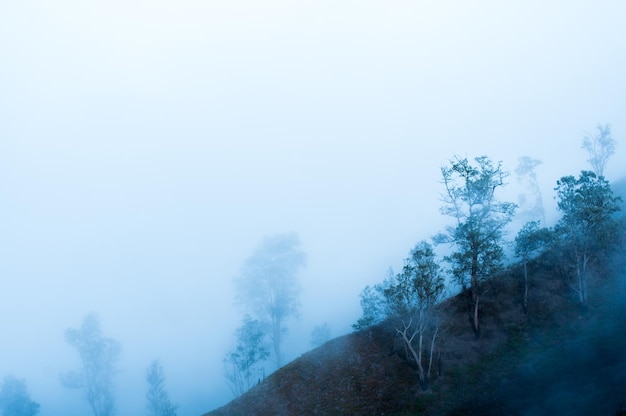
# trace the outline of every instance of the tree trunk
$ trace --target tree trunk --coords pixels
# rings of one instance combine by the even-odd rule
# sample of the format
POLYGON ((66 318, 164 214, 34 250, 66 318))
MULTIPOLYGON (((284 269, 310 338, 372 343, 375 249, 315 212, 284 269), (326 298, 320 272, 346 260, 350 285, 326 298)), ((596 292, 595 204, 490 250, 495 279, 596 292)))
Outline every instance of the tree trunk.
POLYGON ((523 310, 524 314, 527 314, 528 310, 528 274, 527 259, 523 259, 524 276, 524 280, 525 284, 523 300, 523 310))
POLYGON ((479 297, 476 293, 474 304, 473 315, 473 327, 475 339, 478 340, 480 337, 481 333, 479 323, 479 297))
POLYGON ((281 324, 279 320, 275 319, 272 325, 273 327, 272 329, 273 333, 272 337, 272 341, 277 369, 282 366, 282 359, 280 345, 281 347, 281 341, 282 331, 281 324))
POLYGON ((471 276, 471 286, 472 302, 473 310, 471 316, 472 328, 474 333, 475 339, 480 339, 479 312, 479 306, 478 283, 478 252, 475 250, 472 257, 471 276))
POLYGON ((586 311, 588 304, 588 295, 587 278, 586 269, 589 257, 585 252, 576 256, 576 269, 577 277, 576 275, 578 290, 578 295, 582 310, 586 311))
POLYGON ((426 390, 428 387, 428 377, 422 364, 421 359, 421 348, 423 333, 423 327, 421 322, 415 325, 420 325, 410 337, 408 333, 413 323, 411 318, 408 324, 403 322, 404 329, 402 330, 396 328, 397 333, 401 335, 405 347, 411 354, 417 366, 419 383, 422 390, 426 390), (415 350, 412 344, 415 335, 419 335, 419 352, 415 350))

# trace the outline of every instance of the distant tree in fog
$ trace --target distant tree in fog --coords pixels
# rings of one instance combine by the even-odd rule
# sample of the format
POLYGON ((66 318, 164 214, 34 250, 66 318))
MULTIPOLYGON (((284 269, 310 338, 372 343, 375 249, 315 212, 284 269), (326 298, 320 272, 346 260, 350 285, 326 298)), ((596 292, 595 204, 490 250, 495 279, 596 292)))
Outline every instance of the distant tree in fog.
POLYGON ((479 302, 481 294, 481 282, 501 269, 504 256, 502 245, 504 227, 511 221, 517 204, 499 201, 496 192, 505 185, 504 179, 509 175, 502 169, 500 162, 495 166, 487 156, 475 157, 476 165, 472 165, 467 158, 451 160, 450 165, 441 168, 445 190, 443 197, 444 205, 441 209, 442 214, 455 217, 456 225, 447 228, 446 232, 435 237, 435 243, 450 243, 456 248, 455 252, 445 258, 452 266, 452 274, 463 290, 467 290, 467 281, 469 277, 469 293, 471 297, 470 319, 475 338, 480 338, 479 311, 479 302))
POLYGON ((572 286, 581 305, 586 308, 588 304, 588 276, 590 263, 602 256, 607 255, 611 248, 618 246, 620 235, 614 213, 620 210, 621 198, 615 197, 608 181, 590 171, 582 171, 578 178, 571 176, 566 176, 557 181, 557 194, 558 208, 563 215, 555 227, 555 249, 563 252, 572 269, 570 274, 572 286))
POLYGON ((589 156, 588 161, 597 176, 603 176, 605 167, 608 159, 614 154, 615 150, 616 140, 611 135, 611 126, 607 124, 603 126, 599 124, 597 125, 598 135, 585 135, 582 144, 582 148, 588 152, 589 156))
POLYGON ((235 281, 236 289, 236 302, 241 307, 253 318, 259 320, 268 330, 277 367, 282 365, 281 345, 283 336, 287 329, 286 323, 289 318, 297 315, 299 304, 299 291, 300 287, 296 276, 299 269, 305 265, 306 255, 300 248, 300 242, 296 233, 275 235, 264 239, 252 255, 245 262, 239 276, 235 281))
POLYGON ((118 342, 112 339, 103 337, 99 320, 95 314, 90 314, 85 317, 80 329, 68 329, 65 334, 66 341, 78 351, 83 368, 79 371, 72 371, 62 375, 61 382, 66 388, 85 389, 85 397, 89 404, 94 416, 111 416, 115 414, 113 387, 113 376, 115 372, 115 366, 119 356, 120 350, 118 342))
POLYGON ((146 380, 148 384, 148 390, 146 394, 147 403, 146 410, 146 416, 176 416, 177 406, 172 404, 165 388, 165 379, 162 367, 159 362, 156 360, 151 363, 146 372, 146 380))
POLYGON ((269 355, 269 350, 265 341, 267 332, 261 322, 246 316, 243 321, 242 325, 236 330, 236 345, 234 349, 228 352, 224 361, 226 378, 235 397, 239 396, 256 384, 262 376, 263 370, 260 365, 269 355))
POLYGON ((329 340, 330 340, 331 335, 329 323, 325 322, 323 324, 315 326, 311 333, 311 343, 313 347, 317 347, 323 344, 329 340))
POLYGON ((0 391, 0 416, 36 416, 39 412, 40 406, 37 402, 32 401, 28 392, 27 387, 24 381, 11 375, 4 377, 0 391))
MULTIPOLYGON (((387 315, 386 305, 381 293, 381 288, 379 284, 374 286, 366 285, 360 294, 360 303, 362 310, 362 316, 358 319, 356 323, 352 325, 353 329, 357 331, 366 330, 379 323, 385 319, 387 315)), ((394 279, 395 275, 393 269, 389 268, 387 272, 387 279, 390 280, 394 279)), ((369 333, 371 339, 371 330, 369 333)))
POLYGON ((545 223, 545 215, 542 195, 535 171, 535 168, 543 163, 539 160, 527 156, 518 158, 518 166, 515 171, 517 177, 517 181, 522 187, 524 191, 518 197, 518 207, 517 217, 523 221, 535 221, 539 220, 545 223))

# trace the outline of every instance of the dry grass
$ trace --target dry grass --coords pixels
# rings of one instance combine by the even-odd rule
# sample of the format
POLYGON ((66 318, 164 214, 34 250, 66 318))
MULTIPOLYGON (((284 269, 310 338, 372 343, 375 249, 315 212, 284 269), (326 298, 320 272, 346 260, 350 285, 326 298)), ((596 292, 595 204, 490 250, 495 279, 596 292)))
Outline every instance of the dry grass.
MULTIPOLYGON (((583 364, 600 367, 614 378, 611 382, 626 382, 626 376, 613 375, 608 369, 620 364, 626 369, 626 342, 620 324, 626 322, 626 303, 616 299, 610 281, 592 289, 597 303, 584 315, 574 302, 566 282, 538 264, 532 270, 528 312, 524 314, 521 303, 522 283, 520 271, 514 268, 484 284, 481 308, 481 339, 475 340, 468 320, 467 297, 462 294, 449 299, 440 306, 442 318, 442 374, 431 383, 431 390, 424 392, 419 391, 416 374, 395 346, 393 330, 385 325, 334 339, 283 367, 247 393, 223 407, 206 414, 212 416, 349 415, 468 415, 561 414, 560 405, 573 398, 559 391, 552 392, 550 387, 569 377, 567 369, 580 348, 589 352, 579 361, 583 364), (594 353, 611 358, 608 364, 600 357, 594 364, 594 353), (596 338, 604 339, 611 347, 597 346, 596 338), (605 325, 607 318, 617 323, 613 327, 605 325), (541 399, 546 403, 546 412, 542 412, 541 399), (532 392, 530 396, 524 395, 524 391, 532 392), (603 332, 594 332, 603 327, 603 332)), ((615 408, 612 401, 619 387, 591 399, 607 401, 605 410, 615 408)), ((584 403, 578 404, 578 410, 587 411, 596 404, 584 403)), ((570 377, 577 380, 580 374, 573 372, 570 377)), ((615 403, 619 403, 625 396, 615 397, 615 403)), ((567 413, 578 415, 576 407, 567 413)))

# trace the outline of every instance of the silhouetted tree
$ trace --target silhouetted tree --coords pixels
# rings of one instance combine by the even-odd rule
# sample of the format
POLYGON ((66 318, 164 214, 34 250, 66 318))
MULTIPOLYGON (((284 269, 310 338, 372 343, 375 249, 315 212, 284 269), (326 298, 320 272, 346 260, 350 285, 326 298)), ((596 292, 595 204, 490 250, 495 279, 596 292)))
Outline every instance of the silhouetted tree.
POLYGON ((37 403, 31 400, 25 381, 18 379, 11 375, 4 377, 0 391, 0 416, 34 416, 38 414, 41 406, 37 403))
POLYGON ((540 228, 540 221, 529 221, 519 231, 515 239, 515 255, 521 258, 523 267, 524 279, 523 310, 527 314, 528 304, 529 279, 528 276, 528 263, 532 256, 541 249, 546 247, 551 238, 551 233, 549 229, 545 228, 540 228))
POLYGON ((236 286, 236 297, 237 303, 254 318, 258 320, 268 328, 268 334, 271 341, 275 360, 277 367, 282 365, 281 345, 283 336, 287 329, 286 322, 289 318, 297 315, 299 304, 298 300, 300 287, 296 275, 299 269, 305 265, 306 255, 300 248, 300 242, 296 233, 290 234, 281 234, 265 238, 252 255, 244 264, 240 276, 235 280, 236 286))
POLYGON ((85 317, 80 329, 68 329, 65 334, 66 341, 78 350, 82 364, 82 370, 69 372, 61 376, 62 385, 69 388, 85 389, 85 397, 90 406, 94 416, 111 416, 115 414, 113 387, 113 376, 115 372, 115 365, 120 353, 119 344, 115 340, 103 337, 99 320, 95 314, 90 314, 85 317))
POLYGON ((262 375, 262 368, 258 365, 269 357, 269 351, 265 342, 266 332, 261 322, 246 316, 243 321, 242 325, 236 330, 236 344, 235 349, 229 352, 224 360, 225 370, 226 377, 230 384, 231 389, 236 398, 252 387, 262 375))
POLYGON ((578 179, 573 176, 566 176, 557 181, 557 190, 558 209, 564 214, 555 227, 556 241, 559 249, 569 253, 573 268, 572 286, 582 307, 586 308, 588 304, 588 267, 590 262, 608 253, 619 241, 618 223, 613 214, 620 210, 621 198, 613 196, 613 192, 608 181, 590 171, 582 171, 578 179))
POLYGON ((502 248, 503 229, 510 222, 517 206, 509 202, 500 202, 496 196, 496 191, 504 185, 504 180, 508 175, 501 169, 501 162, 496 167, 487 156, 475 157, 476 166, 471 165, 467 158, 452 160, 449 166, 441 168, 446 191, 443 197, 445 204, 441 209, 442 214, 456 218, 456 224, 434 238, 436 243, 452 243, 456 248, 456 252, 444 258, 452 265, 452 274, 463 290, 467 290, 467 278, 469 278, 471 298, 471 308, 470 319, 476 339, 480 337, 479 313, 480 282, 501 269, 504 255, 502 248))
POLYGON ((588 161, 597 176, 603 176, 605 167, 608 159, 614 154, 615 150, 616 140, 611 135, 611 126, 607 124, 603 126, 599 124, 597 126, 598 134, 593 136, 589 135, 585 135, 583 140, 582 147, 584 149, 588 152, 589 156, 588 161))
POLYGON ((147 401, 146 412, 147 416, 176 416, 177 406, 172 404, 165 388, 165 379, 162 367, 159 362, 156 360, 151 363, 146 372, 146 380, 148 384, 148 390, 146 394, 147 401))

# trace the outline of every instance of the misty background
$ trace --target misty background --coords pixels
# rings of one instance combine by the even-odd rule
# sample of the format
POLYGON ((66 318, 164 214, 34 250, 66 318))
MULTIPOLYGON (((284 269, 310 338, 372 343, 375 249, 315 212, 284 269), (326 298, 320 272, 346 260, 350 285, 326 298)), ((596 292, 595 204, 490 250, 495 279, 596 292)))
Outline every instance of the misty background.
POLYGON ((105 336, 118 340, 123 350, 116 379, 118 414, 142 414, 145 404, 145 368, 157 357, 164 367, 167 388, 181 415, 198 415, 232 399, 224 374, 223 359, 242 316, 234 306, 233 280, 265 235, 297 231, 308 264, 298 275, 302 287, 300 320, 290 322, 284 348, 286 362, 310 349, 312 328, 327 321, 333 337, 348 333, 361 312, 358 295, 364 286, 382 280, 389 265, 397 269, 415 243, 440 231, 450 220, 440 214, 441 166, 454 156, 487 155, 510 171, 510 200, 518 198, 514 172, 519 156, 528 155, 543 162, 536 170, 547 214, 555 212, 554 187, 558 178, 589 168, 581 144, 584 134, 594 134, 596 123, 610 123, 618 146, 604 173, 611 182, 626 175, 626 61, 625 4, 618 1, 582 2, 410 1, 231 1, 82 1, 3 2, 0 14, 0 377, 10 373, 26 381, 33 399, 41 404, 41 416, 87 411, 81 392, 63 388, 58 375, 80 366, 76 351, 64 341, 65 329, 79 327, 86 313, 97 312, 105 336))

